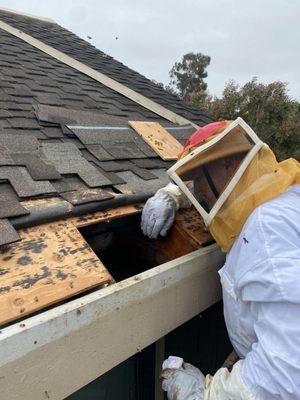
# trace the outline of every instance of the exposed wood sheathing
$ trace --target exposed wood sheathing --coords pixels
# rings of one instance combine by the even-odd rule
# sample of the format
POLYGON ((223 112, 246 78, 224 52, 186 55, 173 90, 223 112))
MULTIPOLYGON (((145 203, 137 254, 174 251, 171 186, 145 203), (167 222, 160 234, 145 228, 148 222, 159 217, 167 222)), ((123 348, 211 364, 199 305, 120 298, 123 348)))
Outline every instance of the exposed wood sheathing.
POLYGON ((85 214, 81 216, 69 219, 76 227, 80 228, 102 222, 109 222, 115 219, 137 214, 141 212, 142 205, 127 205, 129 206, 118 207, 118 208, 101 211, 85 214))
POLYGON ((60 221, 52 223, 20 230, 21 241, 1 249, 0 258, 0 299, 1 303, 0 314, 0 325, 29 314, 86 290, 110 281, 111 277, 95 254, 72 223, 67 221, 60 221))
MULTIPOLYGON (((7 246, 0 249, 0 299, 1 303, 0 314, 0 325, 1 325, 32 313, 99 285, 112 281, 109 273, 77 229, 101 222, 109 222, 114 219, 136 214, 142 210, 140 205, 130 205, 109 210, 90 213, 81 216, 19 230, 21 241, 7 246)), ((62 201, 60 198, 31 200, 22 203, 25 208, 29 209, 35 206, 56 204, 62 201)))
MULTIPOLYGON (((21 241, 2 248, 0 254, 0 299, 2 306, 0 310, 0 325, 14 320, 37 311, 94 287, 111 281, 111 277, 101 262, 77 229, 100 223, 108 223, 112 220, 137 214, 141 212, 142 204, 136 204, 90 213, 84 215, 20 230, 21 241)), ((166 238, 161 238, 155 243, 156 249, 169 259, 173 259, 193 251, 211 241, 211 237, 204 227, 202 219, 194 209, 181 210, 177 213, 174 225, 166 238)), ((57 197, 52 199, 41 199, 24 202, 21 204, 29 210, 34 206, 48 204, 56 204, 63 201, 57 197)))
POLYGON ((154 122, 133 121, 129 121, 130 126, 145 140, 160 157, 164 160, 177 160, 180 153, 183 149, 183 146, 164 128, 158 123, 154 122))
POLYGON ((187 236, 198 245, 204 245, 214 240, 213 239, 210 233, 205 226, 204 222, 198 211, 193 207, 186 209, 180 209, 177 213, 175 219, 175 225, 187 236))
POLYGON ((198 212, 193 208, 189 209, 182 209, 177 212, 174 223, 169 232, 166 238, 163 238, 156 243, 157 249, 169 260, 177 258, 194 251, 207 244, 213 240, 210 234, 206 229, 202 219, 198 212))

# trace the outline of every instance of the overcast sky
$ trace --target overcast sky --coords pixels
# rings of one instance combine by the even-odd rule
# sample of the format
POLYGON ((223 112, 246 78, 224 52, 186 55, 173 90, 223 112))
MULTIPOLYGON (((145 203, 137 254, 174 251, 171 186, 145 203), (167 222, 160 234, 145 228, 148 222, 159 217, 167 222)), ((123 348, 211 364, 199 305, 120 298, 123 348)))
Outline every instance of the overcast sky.
POLYGON ((299 72, 300 58, 299 46, 300 42, 300 0, 253 0, 249 1, 233 0, 74 0, 0 0, 0 6, 51 18, 83 38, 90 41, 93 45, 149 78, 165 83, 169 81, 169 71, 174 63, 180 59, 186 52, 201 52, 210 56, 212 60, 208 70, 208 86, 210 93, 220 95, 226 82, 232 79, 242 84, 256 75, 260 81, 267 82, 278 80, 288 82, 291 96, 300 99, 300 76, 299 72))

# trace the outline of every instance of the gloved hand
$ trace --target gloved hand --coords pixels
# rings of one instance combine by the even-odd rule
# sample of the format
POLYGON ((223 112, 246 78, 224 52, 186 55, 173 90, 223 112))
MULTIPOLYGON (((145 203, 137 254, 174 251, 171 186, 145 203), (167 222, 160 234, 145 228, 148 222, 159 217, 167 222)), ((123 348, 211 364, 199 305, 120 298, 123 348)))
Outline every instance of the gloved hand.
POLYGON ((144 234, 150 238, 156 239, 158 235, 165 236, 168 230, 171 226, 174 220, 175 216, 178 206, 174 198, 168 192, 163 189, 161 189, 152 197, 147 201, 144 208, 142 213, 141 228, 144 234))
POLYGON ((162 389, 167 392, 168 400, 204 400, 204 375, 200 371, 200 370, 190 364, 184 363, 182 359, 182 365, 177 368, 168 368, 168 363, 171 367, 174 362, 174 357, 171 357, 163 363, 163 367, 162 378, 163 378, 162 389))

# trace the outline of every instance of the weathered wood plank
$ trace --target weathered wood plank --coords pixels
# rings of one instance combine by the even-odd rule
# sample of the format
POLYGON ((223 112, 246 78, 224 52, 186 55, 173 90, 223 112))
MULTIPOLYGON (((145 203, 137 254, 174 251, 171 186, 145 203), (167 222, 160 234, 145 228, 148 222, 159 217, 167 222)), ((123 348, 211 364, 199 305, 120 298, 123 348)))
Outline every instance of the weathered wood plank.
POLYGON ((178 210, 175 217, 175 225, 179 228, 188 236, 194 240, 196 244, 203 245, 213 241, 213 239, 209 231, 205 226, 203 219, 193 205, 192 207, 178 210))
POLYGON ((177 160, 180 153, 183 149, 183 147, 179 141, 175 138, 164 128, 158 123, 154 122, 133 121, 129 121, 130 126, 144 139, 163 160, 177 160))
POLYGON ((154 242, 156 249, 165 261, 177 258, 194 251, 213 240, 209 232, 205 228, 202 218, 198 212, 192 206, 191 208, 179 210, 176 214, 174 224, 170 229, 166 237, 159 237, 159 240, 154 242))
POLYGON ((188 235, 184 232, 180 225, 175 223, 170 229, 166 237, 159 237, 159 240, 155 241, 154 243, 158 253, 162 258, 165 262, 171 260, 175 259, 184 255, 192 252, 196 250, 201 246, 196 242, 188 235))
POLYGON ((21 241, 0 249, 0 325, 12 321, 91 288, 110 281, 111 277, 101 262, 73 224, 66 220, 19 230, 21 241))
POLYGON ((133 215, 140 213, 142 209, 142 205, 136 204, 138 205, 129 205, 123 206, 116 208, 103 211, 97 211, 90 213, 85 214, 81 216, 69 218, 68 221, 72 222, 76 227, 80 228, 92 225, 103 222, 109 222, 115 219, 133 215))

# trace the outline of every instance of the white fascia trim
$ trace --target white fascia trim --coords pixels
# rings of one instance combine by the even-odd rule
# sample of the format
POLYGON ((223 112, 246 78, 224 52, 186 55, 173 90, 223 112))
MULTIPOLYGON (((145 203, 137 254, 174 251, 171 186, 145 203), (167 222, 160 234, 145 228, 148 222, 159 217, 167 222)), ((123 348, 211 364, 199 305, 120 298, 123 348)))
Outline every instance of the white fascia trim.
POLYGON ((164 107, 150 99, 131 89, 100 72, 59 51, 52 47, 47 45, 35 38, 11 26, 0 20, 0 28, 38 49, 51 56, 57 60, 81 72, 131 100, 145 108, 166 119, 174 123, 181 125, 190 124, 198 130, 199 126, 183 117, 164 107))
POLYGON ((23 16, 29 18, 38 20, 49 23, 53 23, 55 24, 57 23, 53 20, 49 18, 38 16, 33 15, 28 13, 25 13, 20 11, 7 8, 1 7, 0 8, 0 14, 1 12, 1 11, 6 12, 17 15, 23 16))
POLYGON ((217 302, 221 297, 221 289, 218 270, 224 263, 224 255, 215 244, 201 249, 132 277, 76 299, 3 329, 0 338, 0 360, 1 398, 11 400, 45 399, 62 400, 122 362, 156 341, 217 302))

